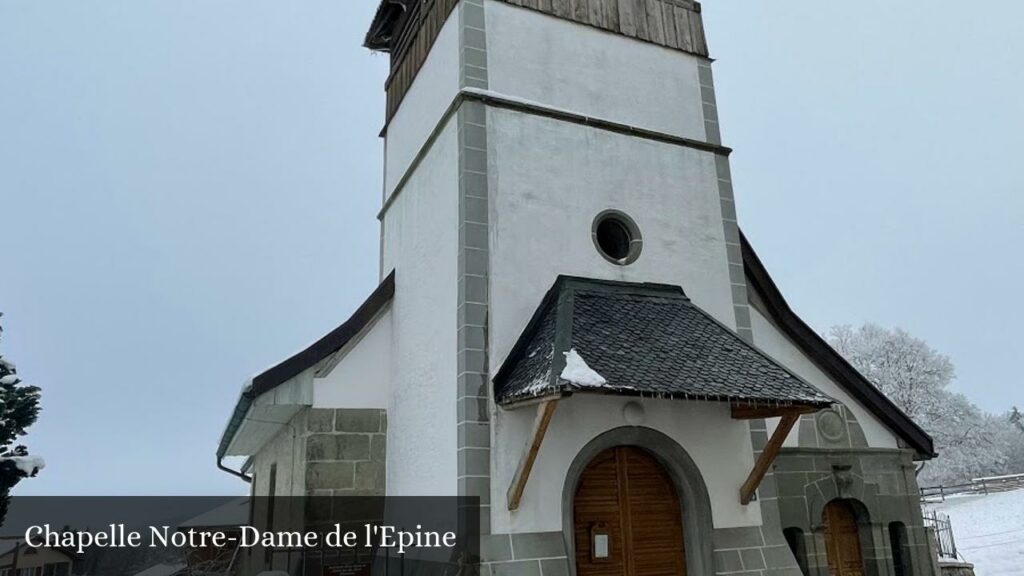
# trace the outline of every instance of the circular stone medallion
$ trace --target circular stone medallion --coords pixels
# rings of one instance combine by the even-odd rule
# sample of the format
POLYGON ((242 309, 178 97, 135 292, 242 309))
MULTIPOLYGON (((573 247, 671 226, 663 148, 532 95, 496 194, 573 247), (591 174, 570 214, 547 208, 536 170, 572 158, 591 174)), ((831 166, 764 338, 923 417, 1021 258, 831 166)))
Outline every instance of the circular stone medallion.
POLYGON ((846 431, 845 421, 842 415, 834 409, 831 409, 820 412, 816 417, 817 427, 820 434, 827 440, 833 442, 838 442, 844 438, 846 431))

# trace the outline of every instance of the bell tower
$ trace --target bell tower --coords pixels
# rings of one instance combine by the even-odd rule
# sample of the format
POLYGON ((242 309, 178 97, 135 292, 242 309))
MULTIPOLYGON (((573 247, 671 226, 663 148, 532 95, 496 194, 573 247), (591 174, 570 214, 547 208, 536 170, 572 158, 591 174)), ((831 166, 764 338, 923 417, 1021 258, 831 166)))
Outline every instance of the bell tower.
POLYGON ((729 164, 730 149, 722 146, 713 81, 700 4, 690 0, 382 0, 364 43, 368 48, 389 53, 383 204, 380 214, 382 275, 396 269, 394 395, 388 420, 418 432, 389 436, 389 450, 396 460, 417 463, 407 469, 388 466, 389 494, 476 494, 484 504, 484 531, 509 532, 516 521, 501 503, 507 486, 491 485, 497 469, 505 465, 495 453, 502 415, 490 397, 490 381, 557 275, 681 286, 694 303, 750 341, 751 327, 729 164))

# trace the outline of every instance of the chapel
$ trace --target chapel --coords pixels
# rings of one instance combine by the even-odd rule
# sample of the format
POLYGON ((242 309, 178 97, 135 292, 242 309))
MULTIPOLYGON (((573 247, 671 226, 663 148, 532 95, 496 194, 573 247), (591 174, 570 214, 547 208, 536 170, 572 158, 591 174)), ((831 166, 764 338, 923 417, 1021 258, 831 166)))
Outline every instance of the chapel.
POLYGON ((935 566, 920 508, 916 466, 935 456, 932 439, 806 325, 790 307, 739 226, 728 148, 721 137, 713 69, 700 3, 690 0, 382 0, 365 37, 366 48, 389 55, 380 226, 380 284, 351 316, 318 341, 254 377, 240 395, 216 454, 249 458, 242 472, 256 495, 478 496, 481 572, 488 576, 696 576, 700 575, 925 576, 935 566))

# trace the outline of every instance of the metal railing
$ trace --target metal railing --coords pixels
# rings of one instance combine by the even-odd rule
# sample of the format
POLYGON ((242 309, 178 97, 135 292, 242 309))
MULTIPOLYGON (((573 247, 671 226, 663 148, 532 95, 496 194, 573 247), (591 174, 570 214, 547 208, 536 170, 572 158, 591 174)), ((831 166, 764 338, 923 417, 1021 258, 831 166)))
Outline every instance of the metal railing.
POLYGON ((936 550, 940 558, 957 559, 959 558, 956 546, 952 525, 950 518, 946 515, 936 511, 928 511, 924 513, 924 522, 925 526, 933 535, 935 540, 936 550))

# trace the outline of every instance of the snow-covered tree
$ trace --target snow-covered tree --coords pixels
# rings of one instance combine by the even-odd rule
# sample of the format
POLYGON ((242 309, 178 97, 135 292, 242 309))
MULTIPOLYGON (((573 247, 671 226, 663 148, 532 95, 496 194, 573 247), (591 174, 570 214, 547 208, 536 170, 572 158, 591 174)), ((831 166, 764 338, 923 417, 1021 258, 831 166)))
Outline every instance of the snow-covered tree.
POLYGON ((26 433, 26 429, 36 421, 39 411, 40 389, 35 386, 25 385, 18 375, 14 364, 0 354, 0 523, 6 515, 11 490, 22 478, 35 476, 46 464, 41 457, 29 455, 28 450, 24 445, 14 445, 15 441, 26 433))
POLYGON ((1011 410, 1011 411, 1007 418, 1008 422, 1018 430, 1019 432, 1024 433, 1024 413, 1023 415, 1015 405, 1011 410))
POLYGON ((834 326, 828 334, 831 345, 915 421, 922 421, 930 416, 945 415, 945 393, 955 376, 954 365, 950 359, 931 348, 926 342, 913 336, 901 329, 888 330, 873 324, 867 324, 857 329, 847 326, 834 326))
POLYGON ((1007 473, 1013 473, 1015 474, 1024 473, 1024 418, 1019 410, 1015 406, 1003 420, 1002 440, 1007 457, 1007 473))
POLYGON ((827 335, 830 344, 909 416, 933 436, 939 457, 924 468, 921 480, 925 483, 959 483, 981 476, 1004 473, 1009 466, 1009 447, 1005 433, 1007 420, 986 414, 961 394, 952 392, 949 387, 955 376, 955 368, 950 358, 933 349, 925 342, 900 329, 889 330, 873 324, 867 324, 861 327, 839 326, 831 328, 827 335))

